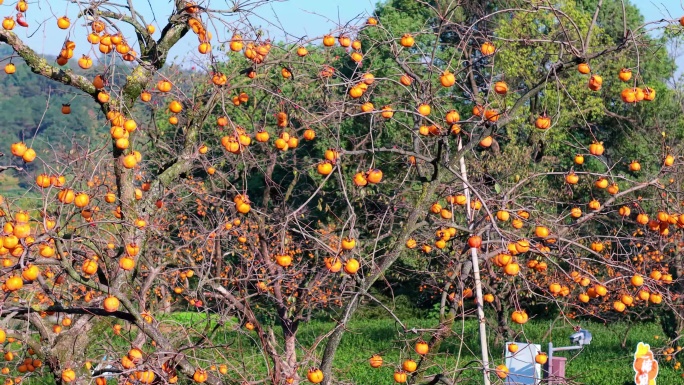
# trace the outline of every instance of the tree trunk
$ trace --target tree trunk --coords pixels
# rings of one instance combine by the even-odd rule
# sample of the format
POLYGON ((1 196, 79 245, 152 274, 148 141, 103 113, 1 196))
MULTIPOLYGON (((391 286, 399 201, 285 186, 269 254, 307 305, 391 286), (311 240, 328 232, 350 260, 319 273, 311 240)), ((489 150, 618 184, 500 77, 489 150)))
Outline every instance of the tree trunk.
POLYGON ((55 337, 54 342, 51 347, 46 353, 45 358, 46 364, 50 369, 58 385, 63 383, 61 376, 63 370, 70 368, 76 372, 76 380, 68 384, 73 385, 90 384, 90 375, 84 367, 87 348, 90 343, 91 330, 94 325, 91 321, 90 317, 82 316, 75 321, 70 329, 61 333, 55 337))
POLYGON ((495 297, 494 307, 495 307, 497 322, 497 342, 503 342, 498 340, 502 339, 507 340, 513 337, 513 331, 510 327, 508 323, 508 308, 504 302, 497 297, 495 297))
POLYGON ((296 336, 295 332, 288 332, 284 335, 285 351, 285 356, 284 360, 285 364, 283 368, 285 372, 284 374, 286 379, 292 378, 293 380, 292 385, 298 384, 300 379, 297 373, 297 365, 296 342, 296 336))

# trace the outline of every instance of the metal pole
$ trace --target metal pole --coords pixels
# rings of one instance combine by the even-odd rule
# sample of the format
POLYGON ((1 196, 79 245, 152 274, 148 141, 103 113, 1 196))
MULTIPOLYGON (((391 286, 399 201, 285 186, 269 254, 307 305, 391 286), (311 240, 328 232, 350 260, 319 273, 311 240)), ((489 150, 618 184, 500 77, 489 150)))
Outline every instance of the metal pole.
MULTIPOLYGON (((547 369, 545 374, 545 378, 549 378, 552 374, 553 360, 554 352, 559 351, 566 351, 582 349, 583 347, 580 345, 561 347, 554 348, 552 342, 549 342, 548 353, 547 369)), ((563 380, 566 378, 559 378, 556 380, 563 380)))
MULTIPOLYGON (((479 324, 479 330, 483 371, 483 385, 490 385, 488 350, 488 344, 486 330, 486 323, 483 304, 483 299, 481 279, 479 265, 479 258, 476 248, 471 248, 471 257, 475 287, 475 291, 477 304, 477 312, 479 324)), ((464 190, 467 200, 466 205, 469 224, 469 229, 472 230, 474 223, 472 216, 472 212, 470 204, 471 200, 470 192, 467 182, 467 170, 465 161, 463 155, 460 159, 460 168, 462 179, 464 183, 464 190)), ((463 147, 461 138, 459 135, 458 150, 460 151, 463 147)))
POLYGON ((551 374, 553 358, 553 353, 554 351, 552 342, 549 342, 548 349, 548 359, 546 367, 545 375, 544 376, 545 378, 549 378, 551 374))
POLYGON ((488 353, 488 344, 486 332, 486 323, 483 305, 483 298, 479 265, 479 258, 476 249, 471 248, 471 253, 473 268, 473 275, 475 283, 477 302, 477 309, 479 325, 480 342, 481 346, 484 377, 484 385, 490 385, 490 381, 488 369, 489 368, 488 353))

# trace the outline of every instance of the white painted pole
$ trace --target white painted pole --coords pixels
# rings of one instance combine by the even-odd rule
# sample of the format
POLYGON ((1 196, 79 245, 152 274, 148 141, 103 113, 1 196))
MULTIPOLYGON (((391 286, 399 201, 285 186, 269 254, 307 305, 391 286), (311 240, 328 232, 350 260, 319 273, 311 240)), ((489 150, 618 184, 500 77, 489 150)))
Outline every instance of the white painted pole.
MULTIPOLYGON (((482 288, 477 249, 471 247, 471 257, 477 304, 477 310, 482 360, 484 385, 490 385, 488 349, 488 344, 486 330, 486 322, 484 313, 482 288)), ((464 184, 464 190, 467 200, 466 204, 469 230, 472 230, 474 223, 472 215, 472 210, 470 204, 471 200, 471 196, 467 181, 467 170, 464 156, 459 159, 461 175, 464 184)), ((461 137, 459 137, 458 145, 459 152, 463 146, 461 137)))

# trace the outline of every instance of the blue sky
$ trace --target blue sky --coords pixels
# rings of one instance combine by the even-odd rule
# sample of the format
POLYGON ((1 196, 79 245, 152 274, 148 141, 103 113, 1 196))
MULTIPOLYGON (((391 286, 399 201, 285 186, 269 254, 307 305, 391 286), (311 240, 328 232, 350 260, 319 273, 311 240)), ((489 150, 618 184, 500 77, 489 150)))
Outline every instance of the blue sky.
MULTIPOLYGON (((374 9, 376 0, 290 0, 283 2, 274 2, 260 8, 256 14, 248 18, 250 23, 270 32, 270 37, 281 41, 284 36, 275 25, 282 25, 282 29, 291 33, 285 39, 292 41, 298 38, 319 36, 357 17, 357 24, 361 23, 374 9)), ((15 31, 22 37, 32 34, 28 39, 29 45, 41 53, 56 55, 68 35, 68 31, 63 31, 56 28, 54 18, 42 24, 42 20, 53 15, 59 16, 67 14, 74 19, 78 7, 63 0, 42 0, 38 2, 32 2, 26 16, 31 26, 27 29, 15 26, 15 31)), ((676 18, 684 14, 680 0, 632 0, 641 10, 647 21, 676 18)), ((151 22, 153 13, 159 20, 154 23, 158 28, 163 25, 168 15, 169 2, 161 0, 135 0, 134 4, 147 20, 151 22)), ((170 57, 177 61, 188 59, 184 62, 201 61, 200 55, 195 54, 185 59, 187 52, 196 52, 197 41, 191 36, 187 36, 171 53, 170 57)), ((81 29, 75 40, 77 45, 76 54, 80 55, 91 48, 82 35, 82 22, 75 21, 76 27, 81 29)), ((8 1, 0 7, 0 15, 14 14, 14 1, 8 1)), ((226 0, 206 0, 202 3, 208 4, 212 8, 225 8, 226 0)), ((684 57, 677 61, 684 69, 684 57)), ((129 30, 124 30, 125 35, 134 36, 129 30)))

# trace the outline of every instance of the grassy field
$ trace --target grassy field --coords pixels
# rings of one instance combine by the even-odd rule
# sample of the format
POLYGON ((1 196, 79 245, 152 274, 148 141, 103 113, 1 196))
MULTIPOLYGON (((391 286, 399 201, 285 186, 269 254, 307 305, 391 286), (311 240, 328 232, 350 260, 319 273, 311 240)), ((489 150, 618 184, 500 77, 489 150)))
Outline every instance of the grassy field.
MULTIPOLYGON (((630 328, 627 324, 613 323, 606 325, 599 323, 581 322, 581 326, 591 331, 594 337, 591 345, 580 352, 559 354, 568 358, 567 377, 572 383, 594 385, 617 385, 634 384, 634 373, 632 368, 633 354, 638 342, 650 343, 655 352, 666 343, 661 327, 656 323, 644 323, 630 328), (624 339, 625 347, 620 347, 624 339)), ((418 359, 412 348, 417 334, 410 333, 402 335, 393 321, 385 319, 366 319, 352 322, 336 356, 335 367, 337 379, 344 383, 383 385, 393 384, 393 373, 405 358, 418 359), (376 369, 370 368, 368 358, 376 352, 384 357, 383 367, 376 369)), ((472 369, 479 354, 477 324, 473 319, 454 324, 455 336, 449 337, 423 367, 423 371, 413 379, 413 383, 425 382, 423 377, 434 373, 450 373, 457 384, 482 384, 480 373, 472 369)), ((215 342, 229 345, 242 352, 239 356, 233 354, 230 365, 236 373, 246 370, 252 374, 264 369, 263 358, 259 353, 253 335, 234 332, 236 325, 225 328, 234 330, 217 334, 215 342)), ((541 345, 543 350, 547 350, 549 340, 557 346, 568 346, 568 336, 573 332, 571 325, 556 322, 549 334, 552 321, 531 320, 515 340, 521 342, 530 341, 541 345)), ((311 346, 317 337, 328 332, 334 324, 316 321, 304 324, 300 330, 299 338, 303 346, 311 346)), ((659 357, 660 369, 658 384, 673 384, 682 382, 682 370, 674 370, 675 359, 667 363, 664 357, 659 357)), ((412 319, 405 321, 408 328, 428 329, 435 327, 436 321, 428 319, 412 319)), ((495 344, 492 339, 490 352, 494 365, 502 363, 504 358, 503 346, 495 344)), ((184 324, 198 325, 194 318, 187 316, 174 318, 184 324)), ((316 353, 320 359, 322 343, 316 353)), ((427 340, 431 334, 426 333, 421 336, 427 340)))
MULTIPOLYGON (((335 377, 342 384, 394 385, 393 373, 405 358, 419 359, 413 351, 413 342, 417 336, 413 333, 402 334, 393 320, 383 319, 353 320, 339 348, 335 362, 335 377), (384 365, 379 369, 370 368, 368 358, 375 353, 383 355, 384 365)), ((559 354, 568 358, 567 377, 570 384, 604 385, 634 385, 634 374, 632 369, 633 353, 638 342, 650 343, 655 352, 667 342, 658 323, 644 323, 632 327, 619 323, 604 324, 581 321, 581 326, 593 332, 593 343, 579 353, 559 354), (624 339, 625 347, 620 346, 624 339)), ((264 356, 259 352, 255 333, 244 331, 236 322, 227 322, 212 338, 217 349, 211 349, 213 356, 206 356, 207 351, 187 351, 188 357, 195 360, 199 366, 207 367, 212 364, 227 363, 230 369, 229 378, 236 380, 263 380, 265 372, 264 356)), ((444 341, 436 354, 431 356, 411 383, 425 383, 425 376, 437 373, 448 373, 456 384, 482 384, 481 373, 473 369, 479 354, 477 324, 473 319, 454 324, 455 334, 444 341)), ((556 321, 550 334, 551 321, 531 320, 517 338, 518 342, 528 341, 540 344, 545 351, 551 340, 557 346, 566 346, 572 327, 556 321)), ((170 336, 183 329, 194 329, 193 335, 198 336, 207 324, 201 314, 178 313, 162 321, 170 336)), ((318 337, 328 332, 334 323, 313 321, 301 325, 299 339, 303 347, 311 347, 318 337)), ((661 355, 657 384, 678 384, 683 382, 681 369, 674 370, 676 358, 668 362, 661 355)), ((127 336, 111 336, 109 330, 102 330, 106 341, 93 345, 88 357, 96 357, 103 345, 127 350, 127 336)), ((409 319, 404 322, 408 328, 428 329, 436 326, 435 319, 409 319)), ((492 340, 490 346, 493 365, 503 364, 503 347, 492 340)), ((27 382, 33 384, 54 383, 49 377, 34 378, 27 382)), ((319 361, 323 346, 321 342, 314 353, 319 361)), ((431 334, 427 332, 421 336, 427 340, 431 334)), ((215 320, 211 320, 210 329, 215 325, 215 320)), ((305 375, 306 368, 302 367, 301 374, 305 375)), ((302 349, 300 357, 308 353, 302 349)))
MULTIPOLYGON (((593 385, 618 385, 633 384, 634 374, 632 367, 633 353, 638 342, 642 341, 650 344, 654 349, 664 345, 663 333, 659 325, 654 323, 643 324, 628 330, 627 325, 617 323, 608 325, 593 323, 582 323, 583 327, 591 331, 594 337, 592 344, 578 354, 572 353, 558 354, 568 358, 567 377, 577 383, 593 385), (621 348, 621 343, 626 334, 625 348, 621 348)), ((335 367, 340 370, 339 376, 357 384, 393 384, 392 373, 402 360, 410 356, 416 359, 411 347, 399 340, 393 323, 382 320, 353 322, 349 333, 345 337, 338 353, 335 367), (387 365, 379 369, 371 369, 366 359, 375 352, 381 352, 387 365)), ((456 330, 463 330, 463 342, 457 337, 451 337, 442 344, 437 355, 430 359, 426 370, 427 374, 443 372, 449 373, 464 367, 479 355, 477 325, 472 319, 454 326, 456 330)), ((546 336, 550 325, 548 321, 530 321, 525 327, 525 334, 518 337, 516 341, 528 341, 540 344, 545 351, 550 340, 557 346, 566 346, 572 330, 570 326, 556 326, 550 336, 546 336)), ((675 359, 667 363, 662 357, 658 383, 673 384, 682 382, 682 371, 673 369, 675 359)), ((470 370, 461 370, 458 384, 482 384, 480 374, 470 370)), ((504 356, 503 347, 493 345, 491 355, 495 364, 502 363, 504 356)), ((303 332, 303 336, 314 336, 323 329, 323 325, 311 324, 303 332)), ((414 319, 406 325, 414 327, 433 327, 434 323, 414 319)))

